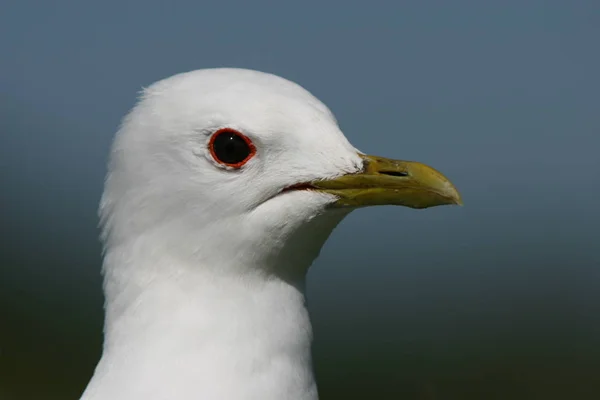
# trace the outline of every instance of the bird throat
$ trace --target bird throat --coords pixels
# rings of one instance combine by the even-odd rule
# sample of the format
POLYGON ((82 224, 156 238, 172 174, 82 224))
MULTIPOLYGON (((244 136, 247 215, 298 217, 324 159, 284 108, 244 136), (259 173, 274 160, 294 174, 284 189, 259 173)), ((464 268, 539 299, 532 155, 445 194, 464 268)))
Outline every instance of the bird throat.
POLYGON ((314 399, 318 397, 313 371, 311 354, 312 332, 304 291, 306 272, 330 233, 344 215, 337 215, 331 218, 317 218, 296 231, 270 262, 270 269, 246 268, 252 272, 239 274, 244 268, 220 270, 215 266, 179 265, 180 259, 153 256, 149 242, 146 249, 139 244, 126 249, 109 249, 105 257, 105 271, 106 315, 103 356, 82 399, 153 399, 176 398, 180 400, 203 398, 218 399, 314 399))

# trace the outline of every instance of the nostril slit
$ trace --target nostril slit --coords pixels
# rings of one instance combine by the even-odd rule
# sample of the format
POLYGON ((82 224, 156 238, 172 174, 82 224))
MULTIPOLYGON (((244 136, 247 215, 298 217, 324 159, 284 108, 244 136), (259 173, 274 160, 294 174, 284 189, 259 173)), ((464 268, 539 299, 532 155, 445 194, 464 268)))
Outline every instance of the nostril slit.
POLYGON ((389 175, 389 176, 406 177, 410 175, 406 172, 400 171, 379 171, 380 174, 389 175))

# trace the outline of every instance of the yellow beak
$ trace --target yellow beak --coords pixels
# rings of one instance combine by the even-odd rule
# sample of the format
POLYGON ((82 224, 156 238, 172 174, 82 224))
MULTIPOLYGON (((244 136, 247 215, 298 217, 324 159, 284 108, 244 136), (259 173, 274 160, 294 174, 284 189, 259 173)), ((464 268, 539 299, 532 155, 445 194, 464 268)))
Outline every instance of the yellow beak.
POLYGON ((436 170, 426 165, 417 162, 403 161, 368 155, 360 155, 364 160, 364 168, 362 172, 341 176, 333 179, 313 182, 311 184, 316 190, 335 195, 339 198, 335 205, 353 207, 363 207, 375 205, 399 205, 418 209, 442 205, 462 205, 462 200, 456 188, 446 177, 436 170))

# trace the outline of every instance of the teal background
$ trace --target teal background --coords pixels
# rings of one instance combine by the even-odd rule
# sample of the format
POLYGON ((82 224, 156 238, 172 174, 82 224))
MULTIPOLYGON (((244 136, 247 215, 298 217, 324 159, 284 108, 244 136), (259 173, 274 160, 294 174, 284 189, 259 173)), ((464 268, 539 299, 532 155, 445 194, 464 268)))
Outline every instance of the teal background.
POLYGON ((348 217, 333 234, 309 275, 309 305, 315 327, 315 366, 323 399, 600 399, 600 260, 598 242, 600 179, 600 3, 595 1, 501 1, 295 2, 105 1, 101 2, 20 0, 2 3, 0 20, 0 399, 77 399, 91 375, 101 350, 102 324, 101 260, 96 211, 102 188, 107 153, 113 133, 143 86, 175 73, 200 68, 223 66, 252 68, 281 75, 301 84, 332 108, 349 140, 364 152, 425 162, 443 171, 460 189, 466 206, 416 210, 388 207, 359 210, 348 217))

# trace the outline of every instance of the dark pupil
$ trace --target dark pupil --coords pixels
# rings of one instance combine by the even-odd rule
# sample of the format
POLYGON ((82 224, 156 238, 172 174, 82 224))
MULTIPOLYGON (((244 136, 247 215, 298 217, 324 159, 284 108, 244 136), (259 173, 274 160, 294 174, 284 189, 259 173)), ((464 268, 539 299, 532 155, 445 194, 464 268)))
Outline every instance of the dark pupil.
POLYGON ((232 132, 222 132, 213 140, 213 150, 219 161, 228 164, 236 164, 245 160, 250 155, 250 149, 246 141, 236 134, 232 132))

